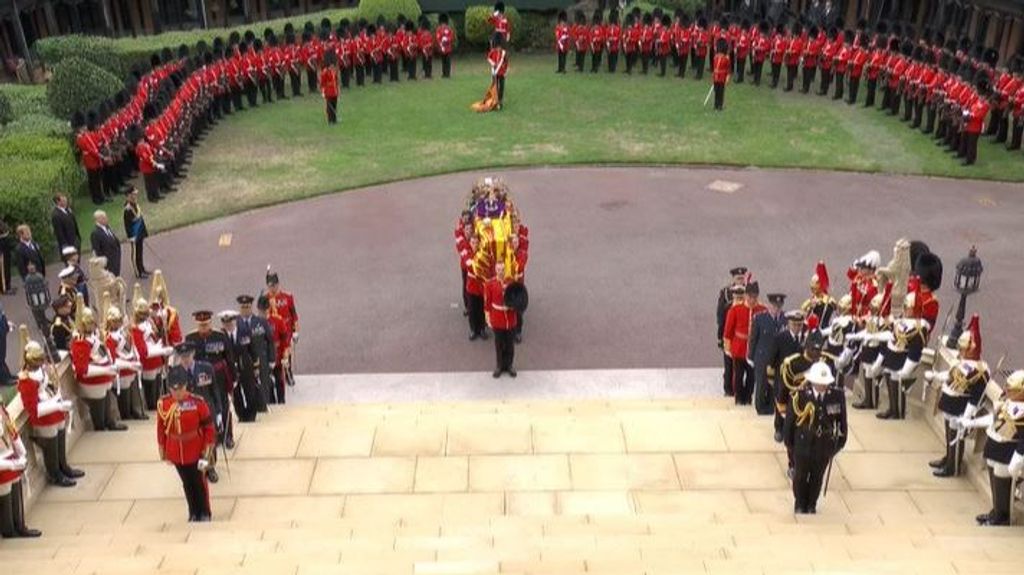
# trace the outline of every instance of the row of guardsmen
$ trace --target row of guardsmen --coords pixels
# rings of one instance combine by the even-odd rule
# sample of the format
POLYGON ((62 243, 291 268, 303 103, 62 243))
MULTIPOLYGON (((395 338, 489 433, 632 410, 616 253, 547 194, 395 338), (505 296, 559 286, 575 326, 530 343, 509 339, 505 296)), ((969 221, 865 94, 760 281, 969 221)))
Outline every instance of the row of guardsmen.
POLYGON ((888 268, 880 274, 881 256, 874 250, 857 259, 848 271, 849 292, 836 301, 829 293, 829 278, 824 262, 819 262, 810 282, 810 295, 799 308, 783 313, 785 294, 768 294, 768 306, 760 304, 758 285, 744 266, 732 269, 733 282, 719 292, 719 341, 725 360, 724 392, 735 397, 737 404, 753 403, 759 415, 775 415, 775 440, 786 445, 797 513, 816 513, 816 502, 824 483, 826 489, 832 460, 845 444, 848 433, 844 378, 855 375, 860 399, 851 404, 856 409, 878 409, 878 419, 898 420, 906 417, 907 393, 921 374, 926 390, 937 387, 936 410, 943 415, 945 454, 929 464, 936 477, 952 477, 962 474, 966 435, 973 429, 985 428, 984 458, 988 466, 993 502, 991 510, 976 517, 980 525, 1009 525, 1015 479, 1024 471, 1024 369, 1008 375, 1002 399, 981 416, 991 369, 981 358, 981 333, 979 316, 973 316, 967 328, 958 338, 956 359, 946 371, 921 370, 921 361, 938 317, 939 303, 934 294, 941 284, 941 260, 918 242, 914 249, 912 272, 905 282, 906 293, 901 308, 893 310, 892 301, 900 287, 888 268), (889 399, 883 411, 879 395, 883 389, 889 399))
MULTIPOLYGON (((185 491, 190 521, 210 520, 208 482, 217 482, 215 446, 234 449, 234 418, 250 423, 271 404, 284 404, 286 387, 293 385, 294 350, 298 339, 298 318, 294 296, 281 288, 278 274, 267 270, 265 291, 258 298, 245 294, 237 296, 238 309, 218 313, 221 329, 214 329, 212 311, 194 311, 195 330, 183 336, 178 311, 171 304, 162 272, 154 272, 150 300, 143 299, 141 286, 136 284, 130 303, 132 307, 131 325, 106 293, 101 310, 102 324, 80 295, 72 302, 62 295, 53 305, 59 311, 51 329, 58 355, 70 355, 77 395, 87 406, 94 432, 127 430, 121 419, 149 419, 147 411, 156 411, 160 458, 177 467, 185 491)), ((28 420, 31 437, 42 451, 47 483, 59 487, 73 487, 84 474, 67 463, 67 434, 77 413, 75 401, 63 398, 54 365, 42 344, 29 339, 28 328, 22 325, 22 368, 18 376, 18 389, 28 420)), ((1 411, 4 437, 0 447, 0 533, 3 537, 38 536, 39 532, 24 527, 22 475, 27 465, 27 451, 6 411, 1 411)))

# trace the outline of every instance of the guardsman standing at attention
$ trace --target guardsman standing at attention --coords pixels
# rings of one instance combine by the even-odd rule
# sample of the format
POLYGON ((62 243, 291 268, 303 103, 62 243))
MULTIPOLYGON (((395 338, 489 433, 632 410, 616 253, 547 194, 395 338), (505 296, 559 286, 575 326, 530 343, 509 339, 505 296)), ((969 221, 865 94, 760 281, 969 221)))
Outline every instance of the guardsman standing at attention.
POLYGON ((603 23, 602 10, 596 10, 594 13, 590 30, 589 36, 591 59, 591 73, 596 73, 600 70, 602 57, 605 45, 607 29, 603 23))
POLYGON ((506 44, 510 39, 510 26, 509 21, 505 13, 505 5, 503 1, 499 1, 494 4, 494 9, 488 20, 494 27, 494 33, 502 35, 502 39, 506 44))
POLYGON ((732 387, 736 404, 741 405, 746 405, 750 403, 753 389, 753 373, 747 362, 747 346, 753 317, 766 309, 759 301, 759 287, 757 281, 746 284, 743 304, 732 306, 727 313, 723 336, 723 345, 726 352, 732 360, 732 387))
POLYGON ((110 391, 117 373, 114 363, 105 342, 100 336, 95 316, 91 308, 85 306, 80 297, 76 303, 76 327, 70 349, 72 364, 78 384, 79 396, 88 404, 94 431, 115 430, 119 431, 127 428, 121 424, 108 420, 110 391))
POLYGON ((336 53, 330 52, 325 55, 325 62, 320 72, 319 79, 319 84, 322 95, 325 101, 327 123, 330 125, 337 123, 338 90, 338 81, 336 67, 336 53))
POLYGON ((138 202, 139 190, 133 186, 128 192, 124 206, 123 219, 125 228, 131 251, 131 260, 133 264, 136 277, 140 279, 149 279, 149 273, 144 266, 144 241, 148 235, 148 231, 142 211, 138 202))
POLYGON ((451 56, 454 46, 455 40, 455 36, 454 32, 449 24, 449 17, 447 13, 442 13, 439 17, 439 23, 435 32, 436 40, 442 63, 442 78, 450 78, 451 74, 451 56))
POLYGON ((795 499, 794 512, 798 514, 815 514, 817 502, 823 483, 827 486, 825 473, 830 473, 832 460, 845 445, 848 435, 848 426, 844 391, 832 385, 835 380, 831 367, 820 360, 809 367, 804 378, 810 385, 793 394, 790 407, 787 411, 784 436, 787 448, 793 453, 793 491, 795 499))
POLYGON ((1006 398, 994 407, 993 412, 979 418, 963 418, 959 424, 966 429, 986 428, 987 439, 985 443, 983 456, 988 466, 992 498, 992 510, 975 517, 979 525, 994 526, 1004 526, 1010 524, 1013 502, 1014 478, 1019 476, 1024 469, 1024 370, 1018 370, 1007 376, 1004 394, 1006 398))
POLYGON ((206 472, 210 469, 216 443, 216 431, 214 425, 214 416, 206 403, 200 396, 190 393, 187 389, 188 376, 184 368, 177 366, 170 370, 168 377, 169 394, 162 397, 158 404, 157 435, 160 459, 174 465, 181 480, 189 512, 189 522, 207 522, 212 520, 206 472))
POLYGON ((487 55, 487 59, 490 66, 493 80, 496 86, 497 98, 497 104, 495 109, 499 111, 503 109, 503 100, 505 88, 505 83, 508 66, 508 54, 505 48, 505 41, 501 34, 495 33, 491 43, 491 48, 487 55))
POLYGON ((589 29, 586 23, 585 15, 581 11, 577 11, 575 17, 575 24, 572 36, 574 41, 576 63, 575 67, 577 72, 583 72, 585 64, 586 54, 589 48, 589 29))
POLYGON ((767 297, 769 303, 767 311, 755 315, 748 344, 748 364, 753 367, 755 380, 753 401, 756 412, 760 415, 769 415, 773 413, 773 393, 769 376, 775 375, 771 363, 775 345, 775 340, 778 335, 785 327, 786 319, 781 311, 785 301, 785 295, 780 293, 770 293, 767 297))
POLYGON ((716 53, 714 58, 713 69, 714 110, 718 111, 722 111, 724 105, 725 91, 725 87, 729 79, 731 68, 731 61, 728 51, 728 45, 727 41, 723 39, 719 39, 716 48, 716 53))
POLYGON ((28 464, 28 454, 14 422, 6 410, 4 402, 0 402, 0 535, 3 539, 16 538, 35 538, 41 536, 41 532, 27 527, 25 523, 25 503, 23 474, 28 464))
POLYGON ((605 44, 608 55, 608 64, 607 68, 608 72, 614 74, 617 69, 617 62, 622 40, 622 30, 620 26, 619 14, 617 10, 612 9, 609 15, 609 22, 607 26, 605 38, 605 44))
POLYGON ((35 440, 42 450, 48 484, 63 487, 75 486, 75 480, 84 476, 84 472, 70 467, 67 462, 66 431, 68 415, 74 408, 74 402, 62 398, 56 382, 53 378, 55 374, 52 365, 47 363, 45 351, 39 343, 29 339, 27 326, 21 325, 20 329, 23 354, 22 370, 18 375, 18 390, 35 440))
POLYGON ((968 327, 957 340, 961 358, 945 372, 926 371, 924 375, 926 382, 935 382, 941 385, 941 394, 938 399, 937 407, 943 416, 945 435, 945 455, 941 458, 928 463, 936 477, 948 477, 960 475, 965 446, 965 435, 961 424, 963 420, 973 418, 978 411, 990 378, 990 373, 987 363, 981 359, 981 340, 979 315, 975 314, 971 319, 968 327))
POLYGON ((562 9, 558 15, 558 21, 554 29, 555 45, 557 56, 557 66, 556 73, 562 74, 566 73, 565 66, 570 43, 570 29, 567 23, 567 13, 562 9))

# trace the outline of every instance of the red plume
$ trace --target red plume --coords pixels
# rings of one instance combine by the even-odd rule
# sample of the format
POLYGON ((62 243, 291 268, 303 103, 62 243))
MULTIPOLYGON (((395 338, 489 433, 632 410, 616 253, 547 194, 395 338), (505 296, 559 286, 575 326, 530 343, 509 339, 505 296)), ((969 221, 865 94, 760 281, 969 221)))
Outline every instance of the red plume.
POLYGON ((972 347, 965 355, 965 359, 975 360, 977 361, 981 359, 982 343, 980 328, 980 319, 978 314, 973 314, 971 318, 967 329, 971 333, 972 347))
POLYGON ((829 293, 830 282, 827 269, 824 261, 819 261, 817 264, 815 273, 818 278, 819 285, 822 292, 826 294, 829 293))
POLYGON ((820 324, 820 318, 815 314, 810 314, 807 318, 806 322, 806 326, 809 331, 812 331, 818 328, 820 324))

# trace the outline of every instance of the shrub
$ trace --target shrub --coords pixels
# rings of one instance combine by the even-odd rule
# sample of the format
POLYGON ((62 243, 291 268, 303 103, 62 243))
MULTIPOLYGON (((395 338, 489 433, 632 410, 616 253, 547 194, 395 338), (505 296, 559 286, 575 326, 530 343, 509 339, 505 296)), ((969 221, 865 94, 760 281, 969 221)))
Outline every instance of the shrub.
POLYGON ((383 16, 385 20, 392 21, 396 20, 398 15, 403 15, 408 19, 417 20, 422 12, 418 2, 415 0, 360 0, 358 9, 359 13, 359 18, 363 18, 368 22, 375 23, 379 16, 383 16))
POLYGON ((38 114, 32 113, 21 115, 15 114, 15 119, 0 129, 0 136, 15 134, 26 134, 41 135, 67 138, 70 134, 70 126, 68 122, 56 118, 49 114, 38 114))
MULTIPOLYGON (((493 32, 493 28, 488 20, 493 11, 492 6, 468 6, 465 15, 465 28, 464 37, 467 44, 479 48, 488 46, 493 32)), ((512 48, 518 46, 518 40, 522 37, 523 29, 520 13, 513 7, 507 7, 505 13, 510 25, 512 35, 511 44, 512 48)))
POLYGON ((47 98, 52 112, 59 118, 69 118, 75 111, 88 109, 113 96, 123 88, 123 82, 111 73, 84 60, 72 57, 65 59, 54 68, 53 76, 47 87, 47 98))
POLYGON ((663 10, 667 10, 671 13, 675 11, 675 9, 680 8, 689 15, 694 15, 697 10, 703 10, 705 7, 705 0, 652 0, 653 5, 662 7, 663 10))
POLYGON ((0 126, 5 126, 14 119, 14 115, 11 103, 9 99, 5 93, 0 92, 0 126))
POLYGON ((17 119, 24 115, 31 114, 50 114, 49 106, 47 101, 45 85, 0 84, 0 93, 10 100, 14 118, 17 119))
POLYGON ((518 48, 528 50, 550 50, 554 42, 554 34, 555 16, 534 12, 524 12, 521 17, 521 31, 513 30, 513 34, 516 38, 518 48))
POLYGON ((105 37, 97 36, 70 35, 41 39, 34 44, 36 50, 49 67, 55 67, 67 59, 74 58, 84 60, 111 73, 118 78, 124 78, 130 70, 116 41, 105 37))

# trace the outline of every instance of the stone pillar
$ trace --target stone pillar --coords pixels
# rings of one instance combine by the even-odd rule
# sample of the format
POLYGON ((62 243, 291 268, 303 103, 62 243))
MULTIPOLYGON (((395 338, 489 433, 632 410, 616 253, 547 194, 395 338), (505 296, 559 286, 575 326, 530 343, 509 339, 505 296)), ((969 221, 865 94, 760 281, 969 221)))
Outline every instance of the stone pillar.
POLYGON ((129 19, 131 24, 133 37, 143 34, 144 30, 139 7, 139 0, 125 0, 128 8, 129 19))
POLYGON ((42 9, 36 7, 31 12, 33 24, 37 33, 37 38, 44 38, 51 35, 46 26, 45 18, 42 9))
POLYGON ((15 33, 17 43, 22 56, 26 63, 27 68, 31 71, 33 66, 30 52, 27 43, 20 16, 20 11, 17 4, 17 0, 10 0, 10 4, 12 9, 12 23, 15 33))
POLYGON ((150 0, 137 0, 140 6, 144 29, 146 34, 154 34, 154 27, 152 11, 152 5, 150 0))
POLYGON ((152 13, 152 19, 153 33, 160 34, 163 30, 162 17, 159 6, 159 0, 145 0, 150 4, 152 13))
POLYGON ((51 34, 61 34, 61 31, 58 25, 54 9, 52 2, 47 2, 43 4, 43 9, 47 27, 51 34))

